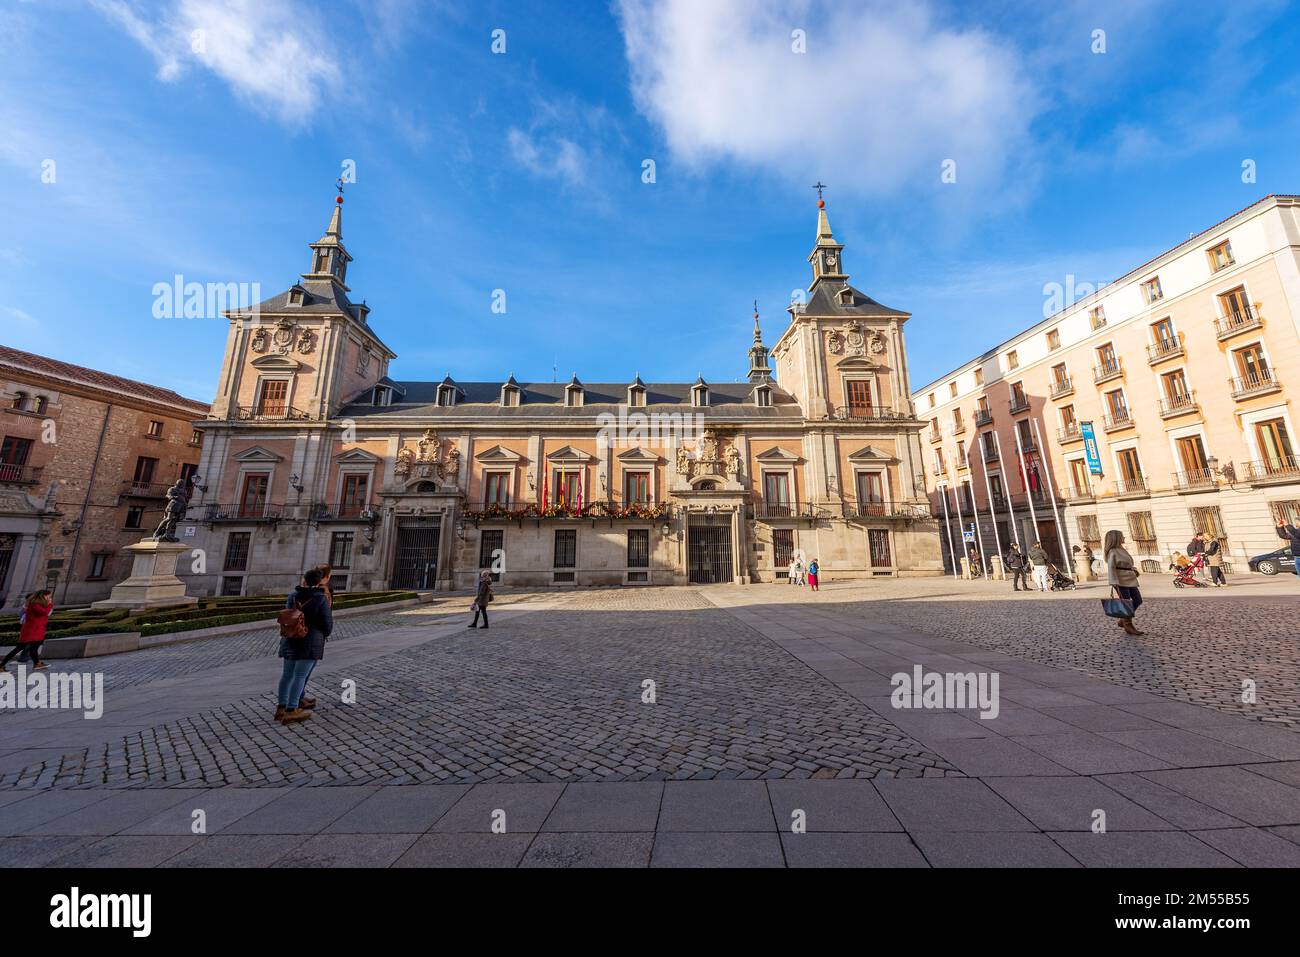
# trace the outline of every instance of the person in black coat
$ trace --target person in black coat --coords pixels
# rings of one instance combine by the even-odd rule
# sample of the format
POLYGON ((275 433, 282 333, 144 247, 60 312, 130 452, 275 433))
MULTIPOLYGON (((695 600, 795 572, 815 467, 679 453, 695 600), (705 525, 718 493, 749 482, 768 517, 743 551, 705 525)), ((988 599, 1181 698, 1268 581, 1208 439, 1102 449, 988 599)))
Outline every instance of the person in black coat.
POLYGON ((1284 521, 1279 521, 1276 530, 1278 537, 1287 541, 1297 564, 1297 577, 1300 578, 1300 528, 1284 521))
POLYGON ((278 705, 274 720, 287 724, 309 718, 316 701, 304 699, 303 694, 307 679, 317 662, 323 658, 325 643, 333 628, 332 609, 325 590, 320 585, 323 576, 319 569, 313 568, 304 573, 302 582, 287 598, 285 608, 296 608, 302 612, 307 628, 307 634, 301 638, 281 637, 278 655, 284 661, 278 691, 278 705))
POLYGON ((1025 591, 1029 591, 1027 561, 1026 556, 1021 552, 1018 543, 1013 543, 1004 559, 1005 570, 1012 575, 1014 590, 1020 591, 1023 582, 1025 591))
POLYGON ((472 628, 480 627, 485 629, 489 627, 487 609, 487 604, 492 600, 491 583, 491 572, 483 569, 480 576, 473 605, 474 615, 473 622, 466 627, 472 628), (479 615, 482 614, 483 624, 478 626, 479 615))

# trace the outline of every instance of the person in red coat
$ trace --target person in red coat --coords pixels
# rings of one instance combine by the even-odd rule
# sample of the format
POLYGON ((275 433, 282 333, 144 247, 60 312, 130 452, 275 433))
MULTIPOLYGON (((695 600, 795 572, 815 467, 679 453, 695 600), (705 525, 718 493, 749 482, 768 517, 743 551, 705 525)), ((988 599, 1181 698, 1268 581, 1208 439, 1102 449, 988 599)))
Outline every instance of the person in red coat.
POLYGON ((45 638, 46 626, 53 608, 52 593, 48 590, 41 590, 28 596, 23 612, 23 621, 17 643, 0 663, 0 669, 7 667, 10 661, 22 651, 26 650, 35 670, 49 667, 39 659, 39 650, 45 638))

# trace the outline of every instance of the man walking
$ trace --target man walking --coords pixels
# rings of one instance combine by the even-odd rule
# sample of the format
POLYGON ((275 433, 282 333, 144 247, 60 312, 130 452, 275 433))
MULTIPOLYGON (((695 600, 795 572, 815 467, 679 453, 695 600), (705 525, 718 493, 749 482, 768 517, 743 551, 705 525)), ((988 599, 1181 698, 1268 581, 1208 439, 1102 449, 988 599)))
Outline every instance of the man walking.
POLYGON ((1020 591, 1022 581, 1025 586, 1024 590, 1029 591, 1028 582, 1026 576, 1026 557, 1021 553, 1018 543, 1013 543, 1005 558, 1004 563, 1007 571, 1011 573, 1013 582, 1013 591, 1020 591))
POLYGON ((1032 563, 1034 582, 1039 591, 1047 591, 1049 586, 1048 569, 1048 557, 1040 541, 1035 541, 1029 552, 1028 557, 1032 563))
POLYGON ((1297 578, 1300 579, 1300 528, 1281 520, 1278 524, 1276 531, 1279 538, 1286 540, 1289 544, 1293 557, 1297 564, 1297 578))

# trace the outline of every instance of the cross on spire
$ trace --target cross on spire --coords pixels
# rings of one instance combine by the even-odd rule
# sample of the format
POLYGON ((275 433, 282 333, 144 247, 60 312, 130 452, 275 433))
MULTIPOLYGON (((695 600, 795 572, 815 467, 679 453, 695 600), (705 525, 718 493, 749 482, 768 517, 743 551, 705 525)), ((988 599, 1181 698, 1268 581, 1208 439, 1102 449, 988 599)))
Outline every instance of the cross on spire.
POLYGON ((823 190, 828 187, 823 183, 819 179, 819 182, 811 187, 818 191, 818 197, 819 201, 823 201, 823 190))

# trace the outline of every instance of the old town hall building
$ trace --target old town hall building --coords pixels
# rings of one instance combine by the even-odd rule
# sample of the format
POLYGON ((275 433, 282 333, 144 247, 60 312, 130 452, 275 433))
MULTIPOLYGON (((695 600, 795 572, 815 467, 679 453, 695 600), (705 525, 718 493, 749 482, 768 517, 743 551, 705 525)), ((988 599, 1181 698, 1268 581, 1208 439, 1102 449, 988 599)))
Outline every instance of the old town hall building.
POLYGON ((248 310, 232 311, 224 362, 209 417, 197 423, 205 438, 184 536, 208 554, 206 573, 189 578, 190 593, 251 594, 285 590, 310 563, 330 562, 340 588, 467 588, 485 567, 507 585, 611 585, 777 581, 795 554, 818 559, 827 580, 942 573, 937 527, 926 505, 920 430, 910 397, 903 328, 909 314, 881 305, 850 285, 839 245, 820 201, 810 286, 771 351, 762 342, 757 313, 743 382, 582 382, 456 381, 408 381, 390 375, 395 352, 380 338, 367 309, 350 298, 340 196, 325 234, 311 246, 310 269, 292 287, 248 310))

